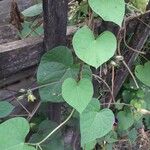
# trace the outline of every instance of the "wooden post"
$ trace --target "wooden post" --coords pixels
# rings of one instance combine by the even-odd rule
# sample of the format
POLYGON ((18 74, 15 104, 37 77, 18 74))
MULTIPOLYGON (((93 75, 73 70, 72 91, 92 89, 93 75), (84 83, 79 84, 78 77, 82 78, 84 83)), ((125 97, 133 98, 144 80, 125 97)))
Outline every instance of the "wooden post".
POLYGON ((66 38, 67 20, 68 2, 68 0, 43 0, 43 8, 44 14, 43 12, 44 18, 44 43, 46 50, 47 51, 59 45, 66 45, 66 38))
MULTIPOLYGON (((66 39, 67 21, 68 1, 68 0, 43 0, 43 4, 44 30, 44 46, 46 51, 47 51, 57 46, 62 45, 66 45, 66 39)), ((61 114, 61 104, 56 104, 58 103, 50 105, 49 104, 49 109, 48 107, 50 114, 49 112, 50 119, 51 119, 59 123, 60 122, 61 114)))

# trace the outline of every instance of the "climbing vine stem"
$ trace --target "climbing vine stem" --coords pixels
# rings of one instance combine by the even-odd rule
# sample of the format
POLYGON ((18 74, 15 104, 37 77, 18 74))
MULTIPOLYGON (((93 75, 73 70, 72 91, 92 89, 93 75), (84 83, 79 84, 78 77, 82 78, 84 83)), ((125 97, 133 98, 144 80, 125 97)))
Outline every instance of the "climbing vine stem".
POLYGON ((84 63, 82 62, 81 61, 79 71, 77 79, 77 82, 79 82, 82 78, 83 67, 84 63))
POLYGON ((73 109, 68 117, 67 117, 65 121, 64 121, 51 132, 47 135, 44 139, 37 143, 29 143, 29 145, 32 145, 38 147, 42 147, 40 145, 45 142, 48 138, 50 138, 52 134, 53 134, 58 130, 70 120, 75 110, 76 109, 73 109))

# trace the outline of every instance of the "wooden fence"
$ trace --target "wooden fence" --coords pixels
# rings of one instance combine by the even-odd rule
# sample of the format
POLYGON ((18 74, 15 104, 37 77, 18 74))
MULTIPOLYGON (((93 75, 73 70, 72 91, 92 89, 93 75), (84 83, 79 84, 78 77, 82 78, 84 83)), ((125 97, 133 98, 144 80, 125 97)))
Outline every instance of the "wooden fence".
MULTIPOLYGON (((49 50, 54 47, 60 45, 66 45, 67 38, 66 34, 67 28, 67 19, 68 1, 66 0, 58 1, 60 0, 43 0, 43 4, 44 26, 44 36, 28 38, 21 40, 17 40, 17 36, 15 41, 11 41, 0 45, 0 89, 1 87, 0 94, 0 99, 6 99, 10 97, 14 94, 13 89, 15 84, 15 89, 17 90, 21 87, 18 81, 23 80, 27 80, 34 75, 36 71, 36 67, 39 62, 41 57, 44 52, 49 50), (13 86, 12 92, 5 90, 13 86)), ((130 43, 130 47, 138 50, 142 49, 150 33, 150 29, 148 25, 150 25, 150 13, 145 14, 140 16, 140 21, 136 18, 131 21, 127 26, 127 34, 131 29, 135 31, 134 32, 130 43), (145 24, 142 23, 145 22, 145 24)), ((128 74, 128 70, 122 65, 116 72, 114 87, 115 95, 116 96, 126 78, 128 74)), ((124 53, 125 60, 130 68, 131 68, 134 61, 137 58, 138 54, 132 51, 127 47, 124 53)), ((8 25, 4 25, 0 28, 0 32, 9 26, 8 25)), ((101 23, 100 30, 107 24, 103 25, 101 23)), ((24 83, 22 88, 26 87, 30 84, 27 85, 24 83)), ((150 6, 149 2, 147 9, 149 10, 150 6)), ((109 79, 109 75, 105 78, 109 79)))

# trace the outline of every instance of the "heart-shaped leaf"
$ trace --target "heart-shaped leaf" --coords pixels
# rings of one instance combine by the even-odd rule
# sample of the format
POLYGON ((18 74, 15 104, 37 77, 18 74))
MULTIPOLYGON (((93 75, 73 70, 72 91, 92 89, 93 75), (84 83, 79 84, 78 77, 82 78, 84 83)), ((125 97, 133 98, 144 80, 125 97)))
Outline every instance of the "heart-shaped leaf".
POLYGON ((96 40, 91 30, 86 26, 84 26, 76 32, 73 38, 73 45, 76 55, 82 60, 86 63, 96 68, 97 68, 104 63, 110 59, 114 54, 116 50, 117 44, 116 38, 111 32, 107 31, 103 32, 101 35, 100 34, 96 40))
POLYGON ((91 81, 87 79, 84 78, 82 79, 78 82, 77 82, 73 79, 71 78, 69 78, 65 80, 62 86, 62 95, 65 101, 74 108, 80 113, 84 112, 83 111, 91 100, 93 95, 93 86, 91 81))
POLYGON ((6 101, 2 101, 1 103, 0 101, 0 118, 6 117, 7 116, 11 113, 14 108, 14 106, 10 104, 10 103, 6 101))
MULTIPOLYGON (((37 75, 37 79, 39 86, 41 86, 43 87, 39 89, 40 96, 42 101, 45 102, 49 101, 54 102, 63 102, 64 100, 62 97, 61 91, 62 87, 62 82, 63 84, 64 80, 70 77, 76 79, 79 71, 79 65, 73 65, 73 57, 71 52, 72 51, 67 48, 63 46, 58 46, 60 47, 55 48, 44 54, 39 65, 37 75)), ((83 70, 83 77, 88 78, 91 80, 91 71, 89 67, 84 65, 83 70)))
POLYGON ((121 25, 124 17, 125 11, 125 4, 124 0, 89 0, 89 4, 93 11, 96 13, 106 21, 110 21, 115 23, 119 25, 120 27, 121 25))
POLYGON ((129 112, 121 111, 117 114, 118 124, 118 129, 121 130, 126 130, 133 125, 134 121, 133 114, 132 116, 131 112, 127 111, 129 112))
POLYGON ((145 66, 140 65, 136 66, 135 70, 135 74, 138 79, 145 84, 145 85, 150 86, 150 62, 148 62, 143 65, 145 66))
MULTIPOLYGON (((91 105, 95 106, 92 103, 95 101, 91 101, 88 106, 80 116, 80 123, 81 137, 81 141, 82 145, 86 145, 85 144, 93 141, 104 136, 111 131, 113 126, 114 120, 114 116, 113 112, 109 109, 105 109, 101 110, 99 108, 99 111, 93 107, 93 109, 89 109, 90 104, 91 105)), ((91 106, 90 108, 92 108, 91 106)))
POLYGON ((17 117, 19 118, 15 118, 5 121, 4 123, 0 124, 0 149, 3 150, 35 150, 35 148, 30 146, 25 143, 23 142, 25 142, 25 138, 29 131, 29 125, 27 121, 23 118, 17 117))

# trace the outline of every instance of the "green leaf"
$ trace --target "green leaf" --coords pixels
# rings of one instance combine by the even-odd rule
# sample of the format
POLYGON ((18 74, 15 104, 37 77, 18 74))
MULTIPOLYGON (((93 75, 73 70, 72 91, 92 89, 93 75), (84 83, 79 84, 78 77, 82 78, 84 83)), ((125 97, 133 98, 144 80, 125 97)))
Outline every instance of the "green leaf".
POLYGON ((131 100, 130 104, 136 108, 137 109, 143 109, 144 108, 145 110, 146 106, 145 101, 144 100, 140 100, 135 99, 131 100))
POLYGON ((132 3, 135 7, 144 12, 146 11, 146 7, 148 3, 148 0, 131 0, 132 3))
POLYGON ((106 143, 105 149, 108 150, 113 150, 113 144, 106 143))
POLYGON ((91 30, 86 26, 84 26, 76 32, 73 38, 73 45, 76 55, 82 60, 86 63, 96 68, 97 68, 104 63, 110 59, 114 54, 116 50, 117 44, 116 38, 111 32, 107 31, 106 31, 99 35, 97 39, 96 40, 91 30))
POLYGON ((145 115, 147 116, 144 116, 144 122, 146 126, 146 128, 150 130, 150 116, 149 115, 145 115))
POLYGON ((108 143, 114 143, 118 141, 117 133, 115 131, 111 131, 105 136, 104 140, 108 143))
POLYGON ((121 25, 124 17, 125 11, 125 4, 124 0, 89 0, 89 4, 93 11, 99 15, 99 16, 103 18, 102 19, 106 21, 110 21, 115 23, 119 25, 120 27, 121 25))
POLYGON ((129 112, 121 111, 117 114, 118 124, 118 129, 121 130, 126 130, 133 125, 134 121, 134 118, 131 112, 127 111, 129 112))
POLYGON ((22 28, 21 32, 19 32, 19 34, 21 38, 25 38, 31 31, 30 25, 32 24, 30 22, 24 21, 26 22, 22 23, 23 30, 22 28))
POLYGON ((144 94, 145 92, 144 100, 146 104, 146 109, 150 110, 150 104, 149 100, 150 96, 150 88, 146 87, 145 89, 144 87, 144 94))
POLYGON ((92 99, 84 111, 84 114, 86 112, 93 111, 97 111, 97 113, 100 109, 100 103, 98 99, 94 98, 92 98, 92 99))
POLYGON ((145 96, 145 94, 143 90, 138 90, 136 94, 138 98, 143 99, 145 96))
MULTIPOLYGON (((43 55, 40 64, 38 68, 37 77, 37 79, 39 86, 46 85, 39 89, 40 96, 42 101, 45 102, 49 101, 54 102, 63 102, 64 100, 62 97, 62 93, 61 88, 62 90, 62 84, 64 81, 66 79, 70 77, 76 79, 79 71, 79 65, 73 65, 73 57, 71 52, 72 51, 67 48, 63 46, 58 46, 60 47, 55 48, 43 55)), ((88 66, 84 66, 83 69, 83 77, 88 78, 91 80, 91 71, 89 67, 88 66)))
MULTIPOLYGON (((39 125, 37 133, 33 134, 30 139, 31 144, 32 143, 36 143, 40 141, 45 138, 48 134, 58 126, 58 124, 54 122, 47 120, 45 120, 39 125)), ((41 145, 42 149, 45 150, 64 150, 64 144, 61 132, 59 131, 56 132, 49 138, 43 143, 41 145)))
POLYGON ((129 90, 124 90, 122 93, 123 102, 128 103, 130 103, 131 100, 135 98, 135 93, 133 91, 129 90))
MULTIPOLYGON (((39 91, 41 98, 42 101, 45 102, 49 101, 54 102, 64 102, 64 100, 62 96, 62 84, 64 81, 66 79, 70 77, 76 79, 79 71, 79 66, 71 66, 67 68, 68 67, 63 66, 63 64, 61 64, 54 62, 55 63, 51 62, 52 63, 48 63, 44 65, 43 66, 43 72, 40 71, 37 73, 41 72, 37 78, 39 82, 39 85, 43 85, 45 84, 47 85, 39 89, 39 91), (45 65, 45 70, 44 68, 45 65), (52 68, 53 67, 55 68, 52 68)), ((83 73, 83 77, 87 77, 91 79, 91 72, 89 67, 85 66, 84 69, 83 73)))
POLYGON ((121 110, 123 107, 125 105, 120 103, 121 100, 120 99, 116 101, 115 107, 117 110, 121 110))
POLYGON ((28 36, 33 37, 38 35, 42 35, 44 32, 44 30, 42 26, 38 26, 37 28, 32 27, 32 23, 30 22, 25 21, 22 25, 23 29, 22 28, 21 32, 19 32, 20 37, 22 38, 26 38, 28 36))
POLYGON ((69 66, 73 65, 73 58, 71 50, 64 46, 60 46, 56 47, 50 50, 42 56, 41 60, 40 65, 43 64, 51 62, 54 62, 61 63, 66 66, 69 66))
POLYGON ((29 125, 26 119, 18 117, 16 118, 10 119, 1 124, 0 125, 0 149, 5 150, 35 150, 35 148, 28 145, 24 143, 25 141, 26 135, 28 134, 29 130, 29 125))
MULTIPOLYGON (((81 141, 82 145, 84 145, 93 141, 104 136, 111 131, 113 127, 114 121, 115 120, 113 112, 109 109, 107 109, 99 110, 98 112, 97 108, 95 109, 89 109, 89 111, 85 110, 80 116, 80 123, 81 137, 81 141)), ((87 109, 89 108, 89 105, 93 105, 93 102, 95 101, 91 101, 88 106, 87 109)))
POLYGON ((82 113, 85 108, 86 108, 88 104, 91 100, 93 95, 93 87, 92 82, 88 79, 83 78, 78 82, 75 80, 71 78, 69 78, 65 80, 62 86, 62 95, 65 101, 74 108, 80 113, 82 113))
POLYGON ((144 66, 140 65, 136 66, 135 70, 135 74, 138 79, 145 84, 145 85, 150 86, 150 61, 146 63, 145 62, 144 66))
POLYGON ((36 4, 28 8, 23 11, 22 10, 22 14, 26 17, 33 17, 38 15, 42 13, 43 9, 42 7, 42 3, 38 3, 40 4, 36 4))
POLYGON ((10 103, 6 101, 2 101, 1 103, 0 101, 0 118, 3 118, 7 116, 11 113, 14 108, 14 106, 10 104, 10 103))
POLYGON ((129 132, 128 137, 131 142, 134 143, 138 136, 138 133, 136 129, 134 128, 130 131, 129 132))
POLYGON ((85 148, 83 149, 88 150, 93 150, 94 149, 97 142, 95 139, 94 141, 93 141, 89 143, 85 144, 85 148))

